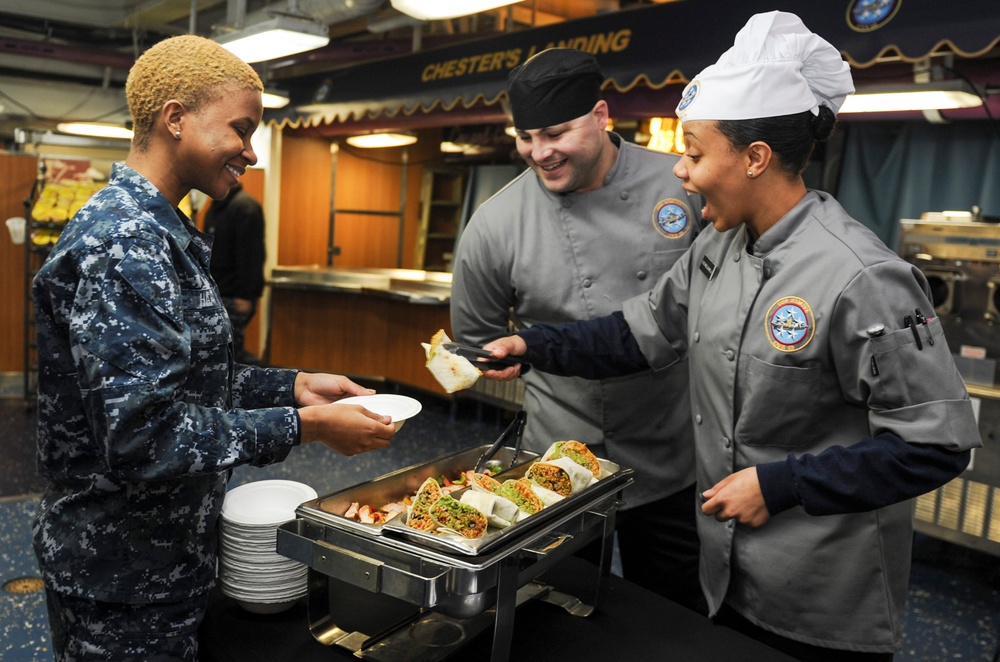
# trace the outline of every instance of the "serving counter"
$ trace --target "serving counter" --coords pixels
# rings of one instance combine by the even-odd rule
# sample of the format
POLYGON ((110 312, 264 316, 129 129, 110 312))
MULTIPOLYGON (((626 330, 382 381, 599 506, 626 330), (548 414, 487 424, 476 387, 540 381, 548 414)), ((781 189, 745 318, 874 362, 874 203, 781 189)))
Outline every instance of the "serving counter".
POLYGON ((269 361, 271 365, 345 374, 359 378, 382 379, 443 394, 443 390, 426 369, 421 342, 428 342, 434 332, 442 328, 449 329, 450 273, 403 269, 370 269, 306 266, 274 268, 269 283, 271 287, 269 361))
MULTIPOLYGON (((557 605, 532 599, 517 608, 510 651, 511 660, 559 662, 567 661, 660 659, 723 662, 795 662, 791 658, 725 627, 713 625, 709 619, 613 575, 607 580, 599 606, 589 617, 575 616, 557 605)), ((247 662, 285 660, 300 662, 326 662, 357 659, 348 650, 319 643, 310 633, 305 599, 284 613, 268 615, 250 614, 216 589, 200 631, 200 659, 204 662, 247 662)), ((564 592, 586 594, 586 584, 597 568, 578 558, 570 556, 542 577, 564 592)), ((475 637, 452 656, 467 662, 490 661, 492 632, 488 629, 475 637)))

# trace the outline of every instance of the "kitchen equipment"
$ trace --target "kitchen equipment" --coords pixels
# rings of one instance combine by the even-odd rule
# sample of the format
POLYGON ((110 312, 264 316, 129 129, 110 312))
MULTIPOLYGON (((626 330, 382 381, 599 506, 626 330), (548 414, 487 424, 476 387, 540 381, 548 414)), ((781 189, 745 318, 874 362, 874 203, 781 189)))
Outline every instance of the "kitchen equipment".
POLYGON ((1000 224, 981 221, 978 213, 947 211, 924 213, 920 219, 901 219, 899 254, 920 269, 928 279, 932 295, 933 313, 925 311, 928 317, 938 316, 945 331, 946 339, 978 412, 978 424, 985 447, 974 450, 970 466, 962 475, 916 501, 914 525, 918 531, 1000 556, 1000 449, 992 442, 1000 432, 1000 375, 997 371, 1000 360, 1000 259, 1000 224))
POLYGON ((307 567, 276 554, 276 527, 294 516, 295 509, 300 503, 317 497, 317 492, 306 484, 285 480, 262 480, 235 487, 226 494, 219 523, 219 580, 222 592, 236 600, 244 609, 256 613, 276 613, 289 608, 307 592, 307 567))
POLYGON ((476 463, 474 470, 477 473, 482 473, 490 460, 498 451, 501 447, 503 443, 513 437, 515 442, 514 447, 514 451, 511 455, 511 465, 507 468, 512 468, 519 455, 520 445, 526 420, 526 414, 522 409, 516 413, 514 418, 505 430, 497 439, 482 455, 476 463))
MULTIPOLYGON (((473 467, 489 446, 456 452, 304 503, 296 511, 297 518, 278 528, 277 552, 310 566, 308 599, 310 628, 317 641, 349 649, 359 658, 377 660, 421 659, 430 662, 446 657, 490 624, 494 629, 491 657, 495 662, 508 660, 516 605, 534 597, 561 605, 571 613, 586 614, 598 600, 604 580, 609 574, 616 511, 624 488, 632 482, 631 470, 603 460, 608 477, 507 528, 489 531, 484 539, 464 542, 411 530, 403 526, 364 524, 342 516, 354 501, 378 506, 413 494, 428 476, 455 476, 473 467), (601 541, 602 556, 588 604, 579 604, 539 580, 545 571, 596 539, 601 541)), ((514 467, 496 476, 499 480, 521 477, 535 454, 502 446, 495 457, 514 467)))

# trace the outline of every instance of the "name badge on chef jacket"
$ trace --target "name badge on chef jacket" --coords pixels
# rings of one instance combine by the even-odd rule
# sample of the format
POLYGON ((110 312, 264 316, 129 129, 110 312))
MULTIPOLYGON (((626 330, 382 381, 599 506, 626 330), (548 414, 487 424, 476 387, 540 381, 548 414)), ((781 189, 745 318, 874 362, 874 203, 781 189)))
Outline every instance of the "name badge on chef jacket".
POLYGON ((704 256, 702 260, 699 268, 702 273, 706 275, 709 280, 712 280, 717 270, 717 266, 708 256, 704 256))

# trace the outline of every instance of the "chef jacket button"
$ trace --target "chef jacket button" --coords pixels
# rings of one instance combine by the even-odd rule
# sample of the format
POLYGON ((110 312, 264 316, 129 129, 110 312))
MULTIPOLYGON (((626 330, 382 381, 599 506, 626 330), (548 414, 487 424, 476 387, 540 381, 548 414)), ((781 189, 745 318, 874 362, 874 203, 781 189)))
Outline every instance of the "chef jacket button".
POLYGON ((735 357, 735 352, 732 350, 726 350, 725 354, 728 360, 732 361, 735 357))
POLYGON ((738 250, 734 252, 733 258, 734 262, 739 262, 741 258, 741 251, 738 250))
POLYGON ((734 528, 735 524, 735 520, 729 520, 726 522, 726 526, 731 529, 734 528))
POLYGON ((877 337, 883 335, 885 328, 885 324, 880 323, 870 326, 867 330, 867 334, 871 337, 877 337))
POLYGON ((763 271, 763 273, 764 277, 769 279, 771 276, 771 272, 772 274, 770 267, 765 267, 763 271))
POLYGON ((645 280, 647 276, 647 272, 641 270, 637 272, 636 276, 638 280, 645 280))
POLYGON ((722 439, 724 447, 728 449, 729 448, 730 448, 732 444, 730 439, 727 437, 723 437, 722 439))
POLYGON ((699 414, 698 413, 695 417, 695 422, 700 425, 702 422, 702 416, 699 414))
POLYGON ((628 200, 629 196, 629 192, 627 191, 621 191, 620 196, 621 200, 628 200))
POLYGON ((561 206, 564 208, 568 208, 572 206, 572 200, 568 197, 563 197, 561 202, 561 206))
POLYGON ((592 286, 592 280, 588 278, 583 281, 583 287, 588 288, 592 286))
POLYGON ((698 343, 700 340, 700 332, 696 331, 693 336, 694 343, 698 343))

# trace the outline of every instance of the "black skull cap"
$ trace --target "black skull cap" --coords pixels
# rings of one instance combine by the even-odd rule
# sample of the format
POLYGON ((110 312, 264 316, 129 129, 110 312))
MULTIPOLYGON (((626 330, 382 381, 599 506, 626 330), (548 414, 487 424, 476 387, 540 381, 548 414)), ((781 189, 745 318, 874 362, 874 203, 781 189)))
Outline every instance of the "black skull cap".
POLYGON ((586 52, 570 48, 551 48, 536 54, 510 72, 507 89, 515 129, 521 130, 537 129, 561 124, 589 113, 601 98, 601 86, 605 78, 595 57, 586 52))

